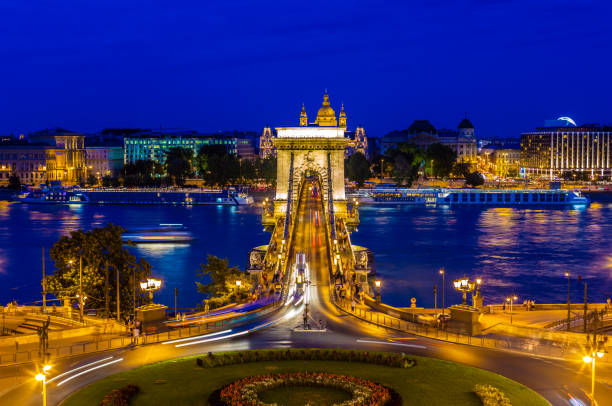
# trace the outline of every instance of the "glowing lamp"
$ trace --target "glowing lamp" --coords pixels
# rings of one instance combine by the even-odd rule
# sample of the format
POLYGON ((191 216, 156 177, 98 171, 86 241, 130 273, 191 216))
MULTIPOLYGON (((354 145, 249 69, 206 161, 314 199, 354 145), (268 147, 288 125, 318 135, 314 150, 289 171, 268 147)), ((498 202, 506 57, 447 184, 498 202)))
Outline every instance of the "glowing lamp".
POLYGON ((599 350, 596 354, 598 358, 602 358, 605 354, 604 352, 600 351, 599 350))
POLYGON ((592 358, 591 356, 587 355, 586 355, 583 357, 583 361, 586 363, 591 363, 593 359, 592 358))
POLYGON ((45 376, 44 374, 40 373, 36 375, 35 378, 38 381, 44 381, 46 377, 45 376))
POLYGON ((46 365, 41 369, 43 369, 43 373, 44 371, 45 373, 49 371, 52 367, 51 365, 46 365))
POLYGON ((241 286, 241 280, 236 280, 236 284, 237 288, 240 288, 241 286))
POLYGON ((380 280, 376 280, 375 282, 375 286, 378 288, 380 288, 381 284, 381 281, 380 280))

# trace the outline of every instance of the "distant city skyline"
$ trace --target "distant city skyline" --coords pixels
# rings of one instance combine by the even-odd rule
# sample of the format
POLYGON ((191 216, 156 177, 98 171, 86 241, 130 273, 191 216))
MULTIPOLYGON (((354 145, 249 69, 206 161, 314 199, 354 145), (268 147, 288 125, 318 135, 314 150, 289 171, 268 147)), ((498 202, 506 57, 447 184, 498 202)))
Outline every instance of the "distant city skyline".
POLYGON ((612 85, 608 70, 612 57, 612 35, 606 27, 612 6, 606 1, 519 0, 381 4, 370 1, 345 3, 312 2, 308 5, 270 2, 214 4, 128 4, 112 1, 101 4, 22 2, 0 4, 0 12, 5 18, 0 37, 0 55, 5 62, 0 67, 0 134, 25 133, 45 128, 60 127, 89 133, 107 127, 188 128, 206 132, 221 130, 259 130, 266 126, 297 125, 302 102, 311 116, 316 113, 322 92, 327 88, 334 110, 344 103, 350 129, 362 124, 370 136, 380 137, 389 131, 406 128, 416 119, 429 119, 436 128, 454 128, 466 114, 474 124, 477 137, 515 137, 559 116, 570 116, 579 123, 610 123, 612 85))

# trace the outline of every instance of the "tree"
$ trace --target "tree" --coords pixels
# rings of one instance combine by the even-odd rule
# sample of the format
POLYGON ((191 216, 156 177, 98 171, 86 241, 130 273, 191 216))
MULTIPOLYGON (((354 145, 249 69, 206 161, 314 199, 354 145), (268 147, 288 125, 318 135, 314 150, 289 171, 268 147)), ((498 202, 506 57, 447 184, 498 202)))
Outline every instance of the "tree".
POLYGON ((222 145, 203 145, 199 150, 197 155, 195 159, 195 164, 196 170, 200 176, 208 171, 208 161, 209 157, 214 155, 218 156, 222 156, 227 155, 227 149, 222 145))
POLYGON ((416 179, 417 179, 419 170, 425 160, 425 153, 413 144, 402 143, 387 152, 387 156, 385 158, 385 175, 388 171, 387 165, 391 166, 390 167, 391 176, 399 187, 405 183, 409 188, 416 179))
POLYGON ((172 177, 174 181, 177 185, 182 186, 186 177, 190 175, 192 172, 193 151, 191 149, 180 147, 174 147, 167 151, 165 168, 168 175, 172 177))
POLYGON ((151 266, 146 260, 137 258, 126 248, 122 238, 124 228, 111 224, 105 226, 88 231, 79 230, 71 232, 69 236, 62 236, 53 246, 50 251, 50 255, 56 267, 54 274, 46 277, 48 290, 60 299, 69 299, 73 302, 77 302, 76 297, 79 291, 79 261, 82 260, 82 289, 86 297, 85 308, 103 308, 105 304, 105 296, 109 295, 110 310, 116 309, 116 272, 119 271, 119 294, 122 318, 126 319, 133 309, 133 287, 136 286, 136 307, 147 302, 147 295, 138 288, 138 283, 151 275, 151 266))
POLYGON ((241 159, 240 162, 240 167, 241 183, 250 183, 254 182, 257 178, 257 173, 254 161, 249 159, 241 159))
POLYGON ((138 160, 133 163, 125 164, 121 171, 121 178, 122 176, 124 186, 159 186, 161 182, 159 177, 164 174, 164 169, 162 165, 150 160, 138 160))
POLYGON ((346 165, 346 173, 349 180, 356 182, 358 187, 362 187, 365 181, 371 177, 370 165, 367 159, 363 153, 359 152, 356 152, 348 158, 346 165))
POLYGON ((198 291, 206 295, 205 300, 209 300, 212 308, 222 306, 233 301, 238 301, 246 297, 249 291, 252 287, 247 273, 242 271, 237 267, 229 267, 229 262, 227 258, 222 259, 210 254, 207 257, 207 264, 200 264, 200 269, 196 271, 196 275, 201 278, 208 278, 209 282, 206 285, 196 281, 198 291), (236 280, 241 280, 240 290, 237 287, 236 280))
POLYGON ((15 175, 13 175, 9 177, 8 186, 9 189, 14 190, 20 190, 21 188, 21 182, 19 177, 15 175))
POLYGON ((453 171, 452 171, 455 176, 459 178, 465 178, 471 173, 470 168, 471 167, 470 163, 460 162, 459 162, 454 165, 453 171))
POLYGON ((427 150, 427 158, 431 175, 435 177, 442 178, 448 177, 453 169, 457 158, 456 152, 448 146, 438 143, 436 143, 429 146, 427 150))
POLYGON ((270 156, 263 159, 257 159, 255 164, 258 178, 263 180, 266 184, 271 185, 276 182, 277 176, 277 157, 270 156))
POLYGON ((484 184, 485 180, 483 175, 480 173, 475 171, 469 174, 465 177, 465 184, 467 185, 471 185, 472 187, 476 187, 484 184))
POLYGON ((94 186, 98 184, 98 179, 95 175, 91 174, 87 176, 87 182, 90 186, 94 186))
POLYGON ((102 186, 105 187, 118 187, 120 184, 118 179, 109 175, 106 175, 102 177, 102 186))

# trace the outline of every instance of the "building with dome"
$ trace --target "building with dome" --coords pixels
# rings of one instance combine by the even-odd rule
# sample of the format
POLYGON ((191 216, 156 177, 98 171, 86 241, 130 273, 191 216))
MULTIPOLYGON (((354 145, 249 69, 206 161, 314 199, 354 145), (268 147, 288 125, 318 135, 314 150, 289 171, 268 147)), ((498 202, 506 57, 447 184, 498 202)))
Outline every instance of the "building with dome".
MULTIPOLYGON (((368 154, 368 143, 366 133, 364 129, 361 125, 356 127, 355 131, 347 131, 347 114, 342 103, 338 117, 335 111, 331 106, 329 96, 326 91, 323 96, 322 106, 318 109, 314 122, 309 122, 305 106, 303 104, 300 112, 299 123, 299 127, 337 127, 344 130, 344 135, 348 140, 348 144, 345 150, 345 159, 356 152, 362 152, 367 158, 368 154)), ((261 158, 265 158, 271 156, 276 156, 276 150, 272 141, 276 136, 276 132, 268 126, 263 130, 259 143, 259 153, 261 158)))
POLYGON ((398 144, 403 143, 413 144, 420 148, 425 149, 431 145, 437 143, 449 146, 457 153, 457 162, 475 163, 477 160, 477 141, 474 135, 474 127, 468 118, 464 118, 458 125, 457 130, 447 129, 437 129, 427 120, 415 120, 407 129, 398 131, 393 131, 387 134, 382 138, 381 147, 382 154, 384 154, 390 149, 395 148, 398 144))

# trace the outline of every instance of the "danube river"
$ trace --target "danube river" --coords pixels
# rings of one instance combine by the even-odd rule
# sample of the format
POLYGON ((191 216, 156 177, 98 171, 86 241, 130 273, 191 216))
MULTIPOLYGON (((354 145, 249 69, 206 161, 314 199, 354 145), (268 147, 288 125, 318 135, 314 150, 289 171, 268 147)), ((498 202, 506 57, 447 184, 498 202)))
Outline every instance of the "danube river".
MULTIPOLYGON (((460 302, 460 295, 452 289, 452 279, 462 276, 482 277, 485 302, 499 302, 509 294, 517 294, 519 302, 531 298, 538 303, 566 301, 567 291, 566 270, 572 274, 571 288, 572 301, 582 301, 583 287, 575 280, 579 274, 588 279, 590 300, 603 301, 612 294, 612 203, 594 203, 588 208, 576 209, 467 207, 435 208, 400 206, 360 206, 361 222, 358 232, 352 234, 353 244, 366 246, 374 252, 384 301, 397 306, 408 306, 413 296, 418 306, 434 306, 433 284, 438 284, 438 301, 441 302, 441 280, 437 269, 446 267, 446 304, 460 302)), ((0 202, 0 303, 15 299, 23 304, 40 300, 41 247, 50 248, 59 237, 79 228, 88 229, 110 222, 127 228, 156 226, 160 223, 182 223, 189 227, 196 238, 190 245, 156 244, 138 246, 134 251, 152 264, 154 275, 164 279, 163 289, 155 295, 157 301, 173 307, 175 287, 179 289, 179 307, 194 307, 202 298, 195 288, 196 271, 209 254, 229 258, 230 264, 244 268, 249 248, 268 243, 269 234, 262 230, 259 207, 225 206, 164 207, 160 206, 32 205, 0 202)), ((52 272, 53 264, 47 257, 47 271, 52 272)))

